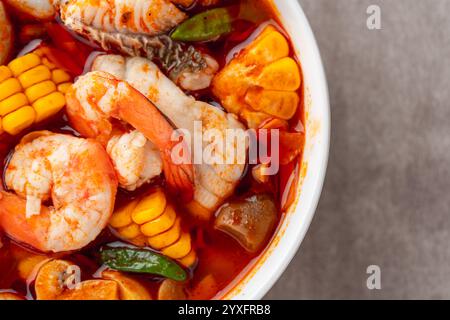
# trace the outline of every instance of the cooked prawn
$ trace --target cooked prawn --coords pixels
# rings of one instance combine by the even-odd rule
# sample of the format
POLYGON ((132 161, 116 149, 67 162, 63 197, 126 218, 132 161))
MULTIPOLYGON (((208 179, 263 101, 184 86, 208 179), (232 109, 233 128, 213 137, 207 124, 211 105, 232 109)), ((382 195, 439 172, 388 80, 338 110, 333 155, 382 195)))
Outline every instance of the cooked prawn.
POLYGON ((155 35, 168 31, 186 19, 188 16, 168 0, 60 0, 59 2, 61 19, 69 25, 74 21, 81 23, 86 26, 90 26, 96 29, 111 32, 116 32, 155 35))
MULTIPOLYGON (((41 20, 46 20, 58 13, 65 27, 94 43, 106 51, 114 50, 126 55, 135 56, 144 56, 158 63, 166 71, 170 78, 186 90, 195 91, 209 87, 214 76, 218 71, 219 65, 215 59, 192 45, 187 45, 173 40, 167 33, 186 19, 189 16, 177 7, 181 5, 191 6, 195 0, 184 1, 154 0, 6 0, 22 12, 41 20)), ((210 5, 212 0, 208 0, 197 3, 204 5, 210 5)), ((3 28, 6 34, 10 34, 11 29, 3 28)), ((0 25, 2 24, 1 19, 1 7, 0 10, 0 25)), ((0 41, 2 35, 0 30, 0 41)), ((5 44, 9 43, 4 39, 5 44)))
POLYGON ((219 67, 217 61, 192 45, 184 45, 174 41, 166 33, 185 20, 188 16, 175 5, 176 1, 159 0, 60 0, 60 10, 61 18, 66 27, 95 43, 106 51, 113 49, 123 54, 133 56, 144 56, 156 62, 166 71, 170 78, 185 89, 193 91, 208 88, 219 67))
MULTIPOLYGON (((113 73, 116 77, 126 81, 153 102, 163 114, 171 120, 177 128, 186 129, 195 137, 196 130, 194 124, 197 120, 201 125, 202 134, 212 128, 222 135, 224 142, 227 129, 234 129, 238 134, 238 141, 232 146, 236 148, 217 154, 223 160, 212 164, 195 164, 195 184, 194 201, 189 204, 189 209, 196 215, 206 219, 210 218, 213 211, 222 204, 224 199, 231 195, 243 174, 245 167, 245 161, 239 161, 238 157, 246 156, 246 148, 239 150, 237 146, 246 146, 246 137, 244 127, 234 115, 226 113, 210 104, 196 100, 192 97, 188 96, 163 74, 154 63, 144 58, 126 58, 115 55, 105 55, 97 58, 92 65, 94 69, 113 73), (231 151, 236 157, 230 156, 231 151)), ((205 138, 204 147, 214 142, 205 138)))
POLYGON ((162 162, 158 150, 143 134, 136 130, 115 135, 108 141, 107 147, 107 151, 114 165, 119 181, 119 185, 126 190, 133 191, 148 182, 159 176, 162 172, 162 162))
POLYGON ((7 166, 5 174, 5 184, 12 192, 1 192, 0 207, 0 227, 12 238, 45 252, 60 252, 80 249, 95 239, 107 224, 113 209, 117 187, 117 178, 109 158, 103 147, 97 141, 44 131, 26 135, 16 148, 7 166), (50 200, 53 206, 45 206, 41 204, 50 200))
MULTIPOLYGON (((171 140, 174 130, 166 119, 152 103, 140 93, 126 82, 118 80, 111 75, 103 72, 91 72, 79 78, 66 95, 68 116, 74 128, 86 137, 96 139, 106 146, 114 135, 114 120, 130 125, 144 135, 158 149, 163 165, 164 174, 170 188, 181 195, 185 201, 191 200, 193 195, 193 170, 190 159, 190 155, 188 147, 183 148, 182 157, 186 157, 181 165, 172 162, 172 151, 174 147, 180 146, 180 142, 171 140)), ((110 152, 114 153, 114 148, 110 147, 110 152)), ((142 141, 141 148, 145 146, 142 141)))

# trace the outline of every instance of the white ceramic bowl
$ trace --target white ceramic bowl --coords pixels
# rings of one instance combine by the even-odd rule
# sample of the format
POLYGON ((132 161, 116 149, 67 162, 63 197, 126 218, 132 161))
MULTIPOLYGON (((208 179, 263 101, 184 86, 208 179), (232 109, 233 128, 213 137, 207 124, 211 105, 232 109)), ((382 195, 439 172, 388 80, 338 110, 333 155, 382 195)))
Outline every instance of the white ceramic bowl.
POLYGON ((274 0, 273 2, 279 12, 279 17, 290 36, 295 48, 297 56, 302 65, 305 86, 306 142, 300 185, 296 201, 284 218, 275 236, 266 250, 242 275, 239 279, 224 290, 221 296, 224 299, 261 299, 268 292, 284 271, 296 253, 308 229, 315 212, 323 186, 328 159, 330 131, 330 114, 328 90, 324 70, 316 41, 306 17, 297 0, 274 0))

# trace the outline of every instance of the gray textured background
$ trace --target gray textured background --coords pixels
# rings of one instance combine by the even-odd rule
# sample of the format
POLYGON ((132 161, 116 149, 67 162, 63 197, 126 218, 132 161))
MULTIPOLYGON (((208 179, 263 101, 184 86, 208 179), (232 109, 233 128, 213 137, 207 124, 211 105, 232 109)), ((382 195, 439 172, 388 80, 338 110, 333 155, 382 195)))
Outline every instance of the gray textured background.
POLYGON ((314 29, 324 61, 329 82, 332 114, 332 147, 326 183, 316 215, 302 247, 281 279, 266 297, 272 299, 345 299, 450 298, 450 101, 450 0, 299 0, 303 7, 314 29), (381 5, 383 30, 370 32, 366 27, 366 9, 371 4, 381 5), (374 292, 366 288, 366 267, 372 264, 380 265, 382 272, 382 290, 374 292))

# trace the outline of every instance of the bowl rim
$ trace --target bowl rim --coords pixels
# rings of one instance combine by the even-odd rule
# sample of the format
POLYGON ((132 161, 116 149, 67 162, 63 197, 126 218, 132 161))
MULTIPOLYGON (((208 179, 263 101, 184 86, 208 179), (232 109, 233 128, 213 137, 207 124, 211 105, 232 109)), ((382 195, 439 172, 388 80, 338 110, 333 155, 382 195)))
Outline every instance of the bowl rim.
MULTIPOLYGON (((258 262, 250 268, 250 272, 240 279, 239 283, 225 294, 223 299, 244 299, 259 300, 263 298, 279 279, 286 269, 298 251, 305 237, 316 211, 322 191, 325 180, 329 157, 330 150, 331 116, 329 94, 325 71, 322 59, 318 45, 310 24, 298 0, 272 0, 275 9, 278 10, 280 20, 283 20, 283 16, 280 11, 281 4, 285 7, 284 10, 290 10, 298 19, 296 24, 302 26, 302 36, 307 39, 308 46, 311 51, 312 63, 315 67, 315 77, 314 86, 320 94, 322 100, 320 102, 323 114, 320 119, 320 136, 321 140, 320 147, 320 161, 314 166, 315 170, 314 186, 308 206, 305 210, 306 214, 302 216, 303 222, 298 230, 288 243, 284 245, 285 249, 279 255, 280 259, 270 266, 270 276, 264 275, 266 280, 252 283, 252 289, 247 289, 249 284, 262 270, 252 270, 259 264, 263 266, 276 249, 280 250, 278 244, 272 252, 263 252, 260 257, 267 256, 262 262, 258 262)), ((292 213, 294 216, 299 210, 299 204, 297 203, 292 213)), ((302 193, 302 187, 297 192, 297 201, 302 193)), ((295 47, 299 46, 292 40, 295 47)), ((312 97, 316 106, 315 97, 312 97)), ((305 86, 306 90, 310 83, 305 86)), ((302 202, 301 206, 306 205, 302 202)), ((289 34, 293 33, 287 30, 289 34)), ((301 63, 303 61, 298 57, 301 63)), ((276 233, 280 233, 279 229, 276 233)))

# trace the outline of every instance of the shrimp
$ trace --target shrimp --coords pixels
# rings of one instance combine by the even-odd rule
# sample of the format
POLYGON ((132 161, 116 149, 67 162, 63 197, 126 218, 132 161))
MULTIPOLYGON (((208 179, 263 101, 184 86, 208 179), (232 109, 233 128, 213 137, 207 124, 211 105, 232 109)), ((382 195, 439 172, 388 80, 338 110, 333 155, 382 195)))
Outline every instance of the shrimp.
MULTIPOLYGON (((187 207, 193 214, 202 219, 209 219, 213 211, 219 207, 227 197, 232 194, 245 169, 245 161, 240 161, 239 157, 245 157, 248 143, 244 125, 237 120, 236 116, 224 112, 218 108, 188 96, 160 71, 157 66, 147 59, 143 58, 126 58, 115 55, 105 55, 97 57, 93 64, 93 69, 114 73, 115 77, 126 81, 153 102, 163 114, 171 120, 177 128, 185 129, 189 131, 194 138, 197 134, 205 133, 211 129, 219 133, 225 142, 226 131, 230 129, 236 133, 237 140, 232 149, 220 152, 216 155, 222 160, 211 164, 204 161, 200 164, 195 164, 195 171, 194 182, 195 186, 194 199, 187 207), (201 128, 194 127, 197 120, 201 128), (229 154, 233 152, 236 158, 229 154)), ((213 143, 214 138, 208 139, 205 134, 203 148, 213 143)), ((195 147, 191 145, 191 151, 195 147)))
POLYGON ((0 2, 0 65, 4 64, 7 60, 10 54, 12 48, 13 36, 13 29, 9 19, 8 18, 4 6, 2 2, 0 2))
POLYGON ((62 134, 55 134, 48 131, 30 133, 17 145, 5 171, 5 183, 10 192, 2 191, 0 195, 0 227, 12 238, 44 252, 61 252, 81 249, 95 239, 106 226, 113 210, 117 188, 117 180, 114 169, 106 152, 98 142, 62 134), (51 200, 52 206, 41 205, 51 200))
MULTIPOLYGON (((69 119, 74 128, 84 136, 90 138, 94 138, 105 146, 109 145, 110 155, 119 154, 112 145, 125 140, 114 138, 115 122, 119 121, 121 125, 129 125, 138 131, 153 144, 147 147, 137 133, 136 139, 138 148, 158 149, 163 166, 163 172, 171 190, 180 194, 185 201, 191 200, 193 195, 193 168, 191 164, 189 150, 185 143, 172 140, 174 130, 172 126, 153 104, 140 93, 126 82, 118 80, 108 73, 100 72, 89 72, 77 80, 66 95, 67 104, 66 108, 69 119), (175 164, 172 160, 172 152, 174 148, 182 145, 180 157, 182 164, 175 164)), ((116 156, 115 161, 117 167, 121 161, 116 156)), ((142 179, 133 179, 137 184, 142 183, 142 179)), ((145 165, 140 167, 145 170, 149 169, 145 165)), ((143 154, 142 149, 137 153, 143 154)))
POLYGON ((108 141, 107 147, 107 151, 114 165, 119 181, 120 187, 129 191, 133 191, 148 182, 161 175, 162 171, 162 162, 158 150, 155 145, 145 138, 143 134, 136 130, 115 135, 108 141))
POLYGON ((99 30, 110 32, 155 35, 160 34, 168 31, 182 22, 187 18, 187 15, 168 0, 60 0, 59 2, 61 19, 66 23, 70 23, 70 21, 76 21, 99 30))
POLYGON ((193 46, 174 41, 167 33, 187 18, 188 16, 175 5, 175 1, 161 0, 59 0, 60 14, 62 20, 66 27, 95 43, 106 51, 116 50, 123 54, 131 56, 144 56, 158 63, 169 75, 172 80, 181 85, 184 89, 194 91, 209 87, 214 76, 218 72, 219 66, 216 60, 193 46))
MULTIPOLYGON (((106 51, 117 51, 124 55, 135 56, 144 56, 158 63, 174 82, 178 84, 186 90, 195 91, 209 87, 214 76, 218 72, 219 64, 215 59, 194 46, 172 40, 168 33, 175 27, 187 19, 188 15, 177 7, 181 5, 192 5, 195 0, 181 1, 157 0, 6 0, 22 12, 41 20, 48 20, 58 13, 65 26, 72 31, 94 43, 106 51)), ((198 3, 204 5, 211 5, 210 0, 198 3)), ((1 9, 0 11, 0 25, 1 23, 1 9)))

